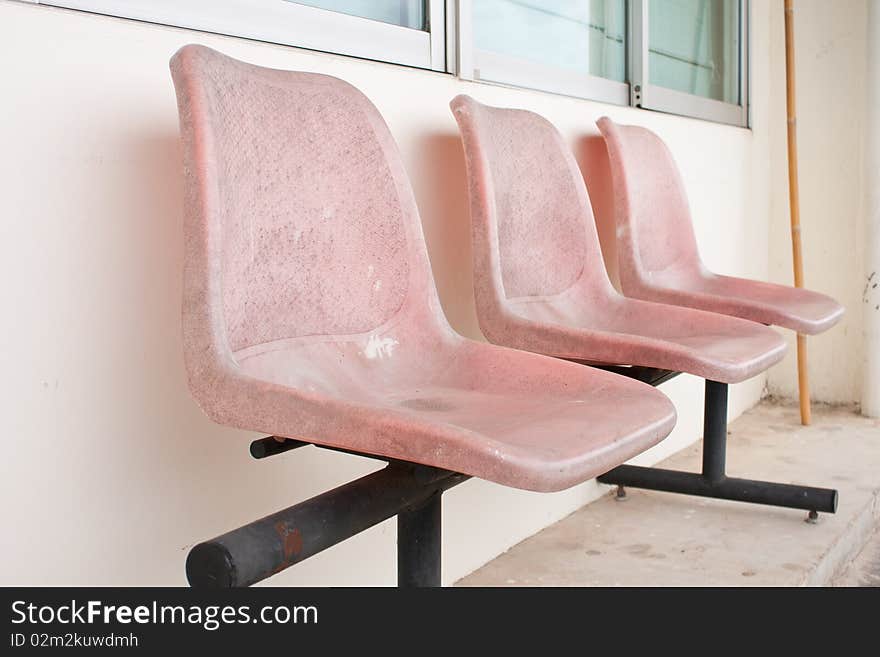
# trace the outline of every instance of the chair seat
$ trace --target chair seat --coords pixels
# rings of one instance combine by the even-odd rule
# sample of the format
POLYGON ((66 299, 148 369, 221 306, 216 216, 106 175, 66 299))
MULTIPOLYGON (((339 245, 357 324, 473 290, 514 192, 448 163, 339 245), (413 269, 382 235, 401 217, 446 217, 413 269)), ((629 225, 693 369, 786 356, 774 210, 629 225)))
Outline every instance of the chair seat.
POLYGON ((688 273, 680 272, 671 272, 662 274, 653 274, 650 285, 640 284, 634 289, 627 288, 625 293, 644 299, 690 307, 742 318, 765 324, 788 328, 802 334, 813 335, 826 331, 838 322, 844 313, 844 308, 831 297, 809 290, 754 280, 720 275, 709 272, 688 273))
POLYGON ((674 427, 675 409, 664 395, 652 387, 608 372, 448 335, 437 341, 412 341, 388 331, 347 339, 307 339, 263 345, 236 353, 241 375, 229 379, 220 398, 237 402, 207 412, 222 423, 278 435, 448 469, 518 488, 545 492, 561 490, 597 476, 659 442, 674 427))
POLYGON ((617 365, 639 365, 689 373, 722 383, 736 383, 755 376, 782 359, 786 348, 783 339, 774 331, 753 322, 718 314, 627 298, 614 293, 602 298, 585 299, 575 289, 553 298, 509 301, 509 310, 515 315, 494 327, 484 326, 492 342, 554 356, 590 362, 617 365))

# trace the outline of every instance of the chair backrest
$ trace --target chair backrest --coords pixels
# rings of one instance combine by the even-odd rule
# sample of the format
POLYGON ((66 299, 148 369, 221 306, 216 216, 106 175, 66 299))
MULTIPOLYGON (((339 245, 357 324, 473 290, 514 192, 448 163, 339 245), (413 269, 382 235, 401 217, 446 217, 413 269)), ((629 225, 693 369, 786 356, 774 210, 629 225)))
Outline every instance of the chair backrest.
POLYGON ((603 261, 587 191, 578 166, 558 131, 543 117, 528 111, 486 106, 467 96, 457 96, 450 104, 460 128, 466 156, 471 192, 471 213, 474 250, 474 273, 478 312, 482 313, 487 303, 502 304, 508 299, 558 295, 578 283, 597 286, 603 293, 612 289, 603 261))
POLYGON ((180 110, 186 177, 184 329, 190 333, 186 349, 234 353, 242 349, 280 340, 310 336, 343 336, 366 333, 391 320, 411 297, 435 295, 415 201, 394 140, 374 105, 349 83, 326 75, 269 69, 241 62, 202 46, 188 45, 170 60, 180 110))
POLYGON ((679 171, 667 146, 656 134, 642 127, 620 125, 603 116, 597 124, 606 142, 614 191, 617 238, 618 265, 622 287, 625 292, 650 279, 653 273, 675 269, 688 270, 702 267, 696 243, 688 201, 679 171))

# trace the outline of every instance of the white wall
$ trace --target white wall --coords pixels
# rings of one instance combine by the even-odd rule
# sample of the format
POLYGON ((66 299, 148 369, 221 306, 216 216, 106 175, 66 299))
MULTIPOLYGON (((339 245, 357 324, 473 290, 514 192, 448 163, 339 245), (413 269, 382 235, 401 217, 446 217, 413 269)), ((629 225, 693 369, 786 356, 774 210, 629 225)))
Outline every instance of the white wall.
MULTIPOLYGON (((867 0, 798 0, 795 4, 795 40, 801 222, 806 287, 829 294, 844 304, 847 313, 840 323, 825 334, 808 339, 808 356, 812 399, 830 402, 854 402, 860 398, 864 354, 862 337, 863 313, 868 305, 863 301, 866 203, 864 167, 866 118, 867 0)), ((770 225, 770 276, 776 282, 793 284, 786 149, 785 67, 781 12, 774 19, 773 31, 780 36, 772 45, 771 121, 778 127, 772 138, 773 169, 772 210, 770 225)), ((787 332, 790 348, 785 361, 773 369, 769 378, 769 392, 784 397, 797 397, 797 369, 793 333, 787 332)))
POLYGON ((880 417, 880 282, 877 277, 880 266, 880 190, 876 183, 880 178, 880 129, 875 118, 880 107, 880 2, 869 2, 867 9, 866 99, 865 142, 865 201, 864 259, 863 280, 871 282, 863 287, 863 336, 862 387, 860 399, 861 413, 871 417, 880 417))
MULTIPOLYGON (((446 75, 8 1, 0 3, 0 59, 3 63, 3 99, 0 105, 0 226, 0 268, 4 335, 0 397, 4 402, 0 480, 3 538, 0 542, 0 584, 183 585, 183 558, 193 544, 375 469, 373 462, 308 448, 259 463, 248 458, 247 447, 254 435, 213 425, 199 411, 185 388, 179 331, 181 251, 181 171, 176 106, 166 62, 181 44, 199 42, 260 65, 331 73, 357 85, 378 105, 398 141, 416 192, 442 302, 452 325, 466 335, 478 337, 472 304, 467 203, 461 147, 447 101, 464 91, 485 102, 533 109, 553 121, 569 140, 589 173, 594 200, 607 236, 607 177, 593 121, 606 113, 619 120, 647 125, 668 141, 684 173, 697 221, 698 239, 706 262, 719 272, 766 278, 770 213, 771 131, 783 130, 785 121, 769 120, 771 69, 768 54, 778 20, 776 3, 754 3, 753 74, 754 131, 533 92, 460 82, 446 75)), ((444 581, 454 581, 518 541, 593 499, 600 490, 592 483, 555 495, 529 494, 473 480, 448 493, 444 516, 444 581)), ((394 523, 388 522, 271 579, 273 584, 357 585, 394 583, 394 523)), ((679 410, 680 422, 673 436, 640 460, 649 464, 699 438, 702 382, 683 376, 664 386, 679 410)), ((733 389, 731 413, 735 416, 761 397, 763 377, 733 389)))

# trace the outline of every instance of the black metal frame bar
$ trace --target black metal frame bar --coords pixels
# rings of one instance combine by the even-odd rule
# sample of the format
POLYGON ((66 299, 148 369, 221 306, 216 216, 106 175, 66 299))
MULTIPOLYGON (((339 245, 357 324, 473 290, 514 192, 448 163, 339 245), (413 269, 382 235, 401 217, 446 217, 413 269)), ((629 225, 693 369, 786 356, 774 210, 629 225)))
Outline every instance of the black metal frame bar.
MULTIPOLYGON (((466 475, 413 463, 386 459, 388 465, 382 469, 283 510, 250 523, 193 547, 186 560, 186 574, 191 587, 248 587, 396 515, 398 519, 398 585, 402 587, 439 586, 441 581, 440 553, 442 493, 470 478, 466 475)), ((270 436, 253 442, 249 450, 255 458, 264 458, 311 444, 293 439, 280 440, 270 436)), ((379 457, 340 449, 326 448, 371 458, 379 457)))
POLYGON ((610 365, 591 363, 593 362, 574 359, 563 359, 607 371, 627 377, 635 379, 655 387, 681 374, 681 372, 650 367, 641 366, 610 365))
POLYGON ((727 477, 726 469, 728 385, 706 379, 704 407, 704 423, 702 473, 695 473, 629 465, 621 465, 598 477, 598 482, 620 486, 618 497, 622 497, 622 487, 631 487, 805 510, 810 512, 810 519, 816 519, 818 512, 835 513, 838 505, 838 495, 837 490, 727 477))

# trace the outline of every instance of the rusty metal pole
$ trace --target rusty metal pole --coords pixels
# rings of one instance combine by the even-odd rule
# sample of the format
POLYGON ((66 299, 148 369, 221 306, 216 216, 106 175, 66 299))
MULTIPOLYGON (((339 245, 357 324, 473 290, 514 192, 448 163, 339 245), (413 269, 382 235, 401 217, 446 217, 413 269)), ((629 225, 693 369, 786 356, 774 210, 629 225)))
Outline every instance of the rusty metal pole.
POLYGON ((249 586, 279 572, 398 514, 403 514, 403 531, 398 537, 398 553, 406 560, 397 568, 401 586, 440 586, 440 494, 468 479, 466 475, 406 462, 393 462, 384 468, 286 509, 257 520, 193 547, 186 560, 186 575, 192 587, 223 588, 249 586))
MULTIPOLYGON (((803 261, 801 235, 797 156, 797 136, 794 34, 794 0, 784 0, 787 120, 790 215, 794 278, 795 287, 803 288, 803 261)), ((803 425, 809 425, 811 421, 810 392, 807 365, 807 351, 806 336, 797 334, 797 356, 799 396, 801 421, 803 425)))

